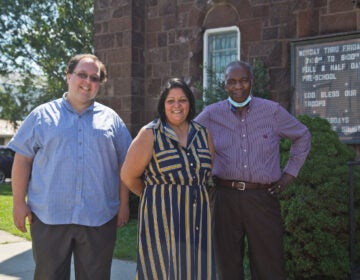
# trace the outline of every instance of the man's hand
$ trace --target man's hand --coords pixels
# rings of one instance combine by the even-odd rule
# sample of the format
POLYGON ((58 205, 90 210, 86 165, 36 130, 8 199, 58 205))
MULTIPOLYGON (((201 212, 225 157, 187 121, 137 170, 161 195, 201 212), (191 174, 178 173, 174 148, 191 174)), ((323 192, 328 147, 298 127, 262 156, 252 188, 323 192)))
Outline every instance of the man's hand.
POLYGON ((32 222, 32 214, 29 207, 27 205, 25 201, 24 202, 20 204, 13 207, 13 218, 15 226, 21 231, 23 232, 27 232, 26 223, 26 218, 27 218, 30 225, 32 222))
POLYGON ((117 225, 118 227, 122 227, 126 225, 128 222, 130 214, 129 205, 125 203, 121 203, 119 208, 117 220, 117 225))
POLYGON ((287 173, 283 173, 283 174, 278 181, 274 182, 270 188, 267 190, 273 195, 277 195, 287 188, 287 186, 291 183, 294 178, 295 177, 287 173))

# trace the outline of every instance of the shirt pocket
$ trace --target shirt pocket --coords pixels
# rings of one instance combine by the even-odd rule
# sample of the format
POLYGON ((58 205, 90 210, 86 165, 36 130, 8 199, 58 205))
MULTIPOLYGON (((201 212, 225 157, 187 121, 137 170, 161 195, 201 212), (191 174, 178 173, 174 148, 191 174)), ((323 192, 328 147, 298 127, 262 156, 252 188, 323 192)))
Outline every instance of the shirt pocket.
POLYGON ((250 140, 250 144, 253 145, 253 151, 256 147, 260 153, 261 150, 262 155, 268 158, 269 157, 275 154, 273 153, 278 151, 278 137, 274 135, 274 130, 270 127, 266 127, 256 130, 258 131, 256 135, 251 139, 248 140, 250 140))
POLYGON ((158 165, 161 173, 168 173, 176 171, 181 169, 182 167, 181 159, 177 150, 175 149, 170 149, 159 152, 156 156, 158 165))
POLYGON ((104 139, 109 139, 114 137, 114 135, 113 130, 109 128, 107 130, 106 128, 104 129, 95 128, 91 130, 92 138, 99 139, 101 142, 104 139))
POLYGON ((115 151, 114 140, 114 136, 113 131, 109 128, 105 128, 103 129, 99 128, 95 128, 90 131, 91 137, 87 137, 85 132, 83 136, 84 138, 84 143, 87 143, 86 148, 90 151, 97 151, 101 153, 107 152, 108 151, 113 152, 115 151))

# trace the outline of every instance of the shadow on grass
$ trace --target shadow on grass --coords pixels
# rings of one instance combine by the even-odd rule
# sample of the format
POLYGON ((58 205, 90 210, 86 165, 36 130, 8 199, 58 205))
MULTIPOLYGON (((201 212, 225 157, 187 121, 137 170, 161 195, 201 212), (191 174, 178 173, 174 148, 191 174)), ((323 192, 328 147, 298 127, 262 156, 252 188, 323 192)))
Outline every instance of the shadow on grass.
POLYGON ((11 184, 9 183, 4 183, 0 184, 0 196, 12 196, 11 184))

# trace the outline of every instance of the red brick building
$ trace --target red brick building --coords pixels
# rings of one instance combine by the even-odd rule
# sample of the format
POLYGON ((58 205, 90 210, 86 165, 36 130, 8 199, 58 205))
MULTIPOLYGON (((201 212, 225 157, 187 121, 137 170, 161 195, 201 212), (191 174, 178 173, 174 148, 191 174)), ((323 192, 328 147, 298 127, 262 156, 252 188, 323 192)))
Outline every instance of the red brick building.
POLYGON ((95 0, 95 29, 94 44, 96 54, 106 63, 109 74, 109 80, 99 99, 116 110, 128 125, 134 136, 141 126, 150 121, 155 115, 157 100, 162 84, 170 77, 182 77, 191 85, 203 79, 204 51, 204 39, 207 31, 230 27, 235 28, 236 44, 239 58, 251 62, 257 57, 263 61, 270 74, 272 99, 276 100, 289 110, 292 106, 291 68, 293 62, 291 56, 291 42, 298 39, 319 38, 324 36, 348 33, 357 33, 360 29, 360 12, 358 0, 216 0, 95 0))

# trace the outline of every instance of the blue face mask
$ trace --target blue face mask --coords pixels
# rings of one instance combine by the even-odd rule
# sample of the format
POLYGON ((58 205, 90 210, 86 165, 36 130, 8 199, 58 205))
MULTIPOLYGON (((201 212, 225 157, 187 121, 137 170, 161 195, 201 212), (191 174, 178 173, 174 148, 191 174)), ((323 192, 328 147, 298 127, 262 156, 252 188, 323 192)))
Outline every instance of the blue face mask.
POLYGON ((240 103, 237 102, 232 99, 230 98, 232 97, 228 97, 228 101, 235 107, 237 108, 241 108, 245 106, 250 102, 252 98, 251 99, 251 95, 249 95, 247 99, 244 101, 240 103))

